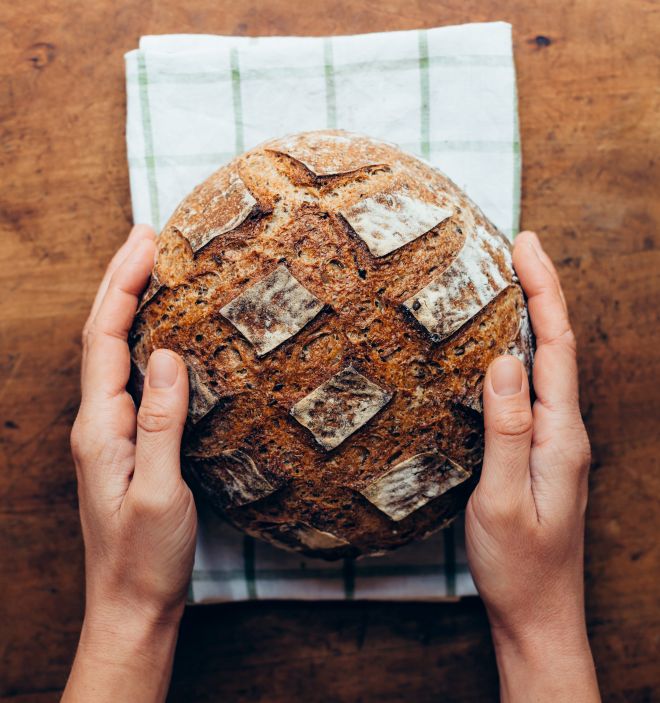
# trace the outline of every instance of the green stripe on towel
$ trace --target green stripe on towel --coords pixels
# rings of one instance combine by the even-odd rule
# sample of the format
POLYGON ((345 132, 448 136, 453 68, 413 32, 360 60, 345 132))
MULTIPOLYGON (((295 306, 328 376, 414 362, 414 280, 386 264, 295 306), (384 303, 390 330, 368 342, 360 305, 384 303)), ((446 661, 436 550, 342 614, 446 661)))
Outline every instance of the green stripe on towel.
POLYGON ((254 539, 248 535, 244 535, 243 542, 243 550, 244 576, 246 587, 247 597, 250 599, 258 599, 256 583, 255 566, 255 548, 254 539))
POLYGON ((421 153, 424 158, 430 160, 430 101, 429 68, 428 39, 426 30, 420 30, 418 34, 419 56, 420 90, 420 139, 421 153))
POLYGON ((337 125, 336 93, 334 71, 332 42, 330 37, 324 38, 324 70, 326 98, 326 119, 327 127, 331 129, 335 129, 337 125))
POLYGON ((154 143, 148 91, 149 82, 147 74, 146 58, 141 51, 138 55, 138 71, 140 102, 142 121, 145 157, 150 205, 151 224, 158 233, 160 229, 160 220, 159 203, 156 174, 156 166, 154 152, 154 143))
POLYGON ((235 148, 236 156, 244 152, 244 138, 241 87, 241 78, 238 51, 234 47, 230 53, 231 72, 232 80, 232 95, 234 116, 235 134, 235 148))

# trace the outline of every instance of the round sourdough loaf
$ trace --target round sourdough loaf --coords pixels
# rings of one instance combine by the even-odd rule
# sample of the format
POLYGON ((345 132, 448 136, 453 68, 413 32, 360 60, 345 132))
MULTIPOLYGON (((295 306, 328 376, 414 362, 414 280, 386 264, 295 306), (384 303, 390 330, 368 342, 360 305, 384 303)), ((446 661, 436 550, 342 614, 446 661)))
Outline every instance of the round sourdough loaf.
POLYGON ((531 368, 532 341, 523 294, 512 268, 509 243, 460 189, 441 173, 390 144, 340 131, 319 131, 266 142, 215 172, 179 205, 158 238, 158 257, 150 286, 142 298, 131 336, 134 393, 138 398, 149 354, 160 346, 181 354, 190 372, 190 408, 182 451, 187 479, 236 527, 279 546, 328 559, 382 553, 448 525, 463 507, 478 478, 483 452, 481 389, 486 366, 500 353, 513 353, 531 368))

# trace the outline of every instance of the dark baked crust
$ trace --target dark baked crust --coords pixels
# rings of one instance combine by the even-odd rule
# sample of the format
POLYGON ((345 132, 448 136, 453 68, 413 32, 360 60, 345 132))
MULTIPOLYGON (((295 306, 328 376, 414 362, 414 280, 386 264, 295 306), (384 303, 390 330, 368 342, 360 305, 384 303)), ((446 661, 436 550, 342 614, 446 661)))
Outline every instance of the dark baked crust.
POLYGON ((444 526, 462 509, 478 477, 483 450, 480 390, 486 367, 497 355, 513 350, 531 367, 531 344, 525 326, 525 299, 512 271, 508 242, 458 188, 442 174, 391 145, 340 132, 321 132, 268 142, 220 169, 183 201, 159 236, 159 260, 130 337, 137 379, 151 350, 162 346, 182 354, 191 371, 191 412, 184 440, 185 467, 195 486, 234 524, 249 533, 285 547, 328 559, 387 551, 444 526), (412 500, 406 489, 429 494, 426 501, 412 500), (440 453, 444 461, 410 459, 440 453), (235 316, 247 315, 243 328, 235 316), (328 418, 339 427, 327 429, 328 418), (330 388, 330 396, 315 391, 330 388), (377 498, 378 491, 395 491, 377 498))

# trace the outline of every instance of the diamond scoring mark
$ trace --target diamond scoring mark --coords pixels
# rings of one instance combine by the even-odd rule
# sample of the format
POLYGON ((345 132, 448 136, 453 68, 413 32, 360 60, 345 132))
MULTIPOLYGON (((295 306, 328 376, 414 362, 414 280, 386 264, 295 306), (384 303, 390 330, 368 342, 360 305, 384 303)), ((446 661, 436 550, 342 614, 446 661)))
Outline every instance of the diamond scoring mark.
MULTIPOLYGON (((268 149, 289 156, 302 164, 312 173, 317 176, 329 176, 345 174, 365 168, 384 165, 369 158, 363 149, 356 148, 355 136, 348 133, 326 133, 320 132, 297 135, 275 141, 267 145, 268 149)), ((374 140, 361 138, 365 144, 379 144, 374 140)))
POLYGON ((304 522, 298 522, 293 526, 289 527, 285 530, 281 530, 281 533, 286 533, 303 545, 311 549, 334 549, 349 546, 349 542, 333 533, 320 530, 304 522))
POLYGON ((513 273, 510 250, 504 242, 479 225, 476 235, 468 234, 458 255, 441 275, 403 303, 404 307, 423 325, 436 341, 441 341, 455 332, 510 285, 513 273), (507 275, 503 275, 497 255, 503 260, 507 275))
POLYGON ((421 452, 396 465, 382 476, 369 484, 366 488, 360 491, 364 497, 394 521, 399 521, 467 479, 472 473, 438 451, 421 452))
POLYGON ((534 357, 534 338, 531 326, 527 305, 524 305, 521 310, 519 325, 516 336, 513 341, 509 343, 508 353, 516 357, 528 368, 532 368, 534 357))
POLYGON ((139 300, 139 301, 136 313, 140 313, 149 301, 156 296, 156 295, 162 287, 162 283, 160 282, 156 268, 154 267, 151 274, 148 285, 139 300))
POLYGON ((210 383, 211 380, 202 362, 196 357, 192 355, 186 355, 184 359, 188 370, 190 391, 189 394, 189 403, 188 414, 193 424, 197 423, 211 411, 219 401, 219 396, 210 383))
POLYGON ((332 549, 349 546, 349 542, 343 538, 327 531, 323 531, 305 523, 300 523, 296 528, 296 538, 307 547, 313 549, 332 549))
POLYGON ((261 521, 259 525, 259 533, 252 533, 281 548, 296 552, 301 551, 305 548, 316 550, 329 550, 349 547, 350 543, 343 538, 333 533, 318 529, 305 522, 299 521, 292 524, 282 523, 269 523, 261 521))
POLYGON ((189 226, 188 222, 196 212, 189 213, 187 217, 178 225, 178 229, 191 245, 191 249, 195 253, 215 238, 237 228, 245 221, 255 208, 258 203, 243 181, 238 175, 234 175, 225 191, 218 193, 212 197, 204 207, 202 217, 192 222, 204 222, 204 227, 189 226))
POLYGON ((206 457, 189 456, 187 460, 194 465, 199 464, 201 470, 199 472, 202 481, 213 482, 213 492, 218 498, 223 509, 243 506, 261 499, 275 492, 278 488, 265 478, 252 458, 246 453, 240 450, 222 452, 218 455, 206 457))
POLYGON ((480 375, 473 383, 466 383, 465 389, 460 397, 456 399, 457 404, 464 406, 480 414, 483 414, 483 400, 482 400, 484 376, 480 375))
POLYGON ((392 393, 383 389, 358 372, 353 366, 348 366, 326 381, 292 407, 290 413, 297 421, 311 432, 315 439, 324 449, 329 450, 336 448, 347 438, 366 423, 392 399, 392 393))
POLYGON ((344 218, 356 233, 365 243, 374 256, 381 257, 413 241, 452 216, 454 210, 408 195, 401 190, 390 192, 382 192, 360 200, 346 209, 338 211, 344 218))
POLYGON ((322 310, 323 304, 292 275, 285 266, 281 265, 267 276, 245 290, 221 309, 220 313, 234 325, 254 347, 258 356, 263 356, 297 333, 322 310))

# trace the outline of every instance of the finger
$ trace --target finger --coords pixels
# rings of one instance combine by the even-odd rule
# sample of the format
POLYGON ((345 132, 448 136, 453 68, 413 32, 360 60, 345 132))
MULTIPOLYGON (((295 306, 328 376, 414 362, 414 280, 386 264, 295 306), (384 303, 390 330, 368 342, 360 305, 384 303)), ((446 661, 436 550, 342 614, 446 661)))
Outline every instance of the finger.
POLYGON ((90 326, 85 341, 86 352, 82 372, 82 389, 83 403, 93 400, 101 403, 113 398, 124 391, 129 378, 130 360, 127 336, 133 321, 138 302, 138 297, 146 284, 153 266, 155 245, 150 239, 142 239, 111 276, 106 293, 90 326))
POLYGON ((534 388, 538 402, 561 419, 561 413, 570 412, 572 417, 578 409, 578 390, 575 340, 561 294, 561 289, 557 278, 541 258, 541 250, 533 237, 522 236, 516 244, 513 255, 514 265, 522 286, 527 296, 531 322, 536 338, 537 347, 533 372, 534 388))
POLYGON ((143 238, 155 240, 155 232, 149 225, 143 224, 137 224, 131 230, 127 239, 115 254, 106 268, 103 278, 100 284, 88 318, 88 323, 93 320, 105 295, 111 276, 119 266, 143 238))
POLYGON ((168 350, 160 349, 152 353, 148 364, 142 400, 138 413, 136 444, 136 466, 131 489, 134 493, 146 491, 155 495, 166 495, 181 481, 180 456, 181 439, 188 408, 188 376, 186 367, 180 356, 168 350))
POLYGON ((492 362, 486 375, 483 394, 485 437, 484 459, 479 489, 487 492, 497 500, 505 502, 517 501, 530 489, 529 461, 532 437, 532 415, 527 375, 521 362, 513 356, 503 355, 492 362))
POLYGON ((522 231, 516 238, 516 243, 520 242, 521 244, 527 241, 533 244, 541 260, 553 277, 557 285, 565 308, 567 309, 566 301, 560 282, 559 276, 551 259, 544 250, 537 234, 532 231, 522 231))

